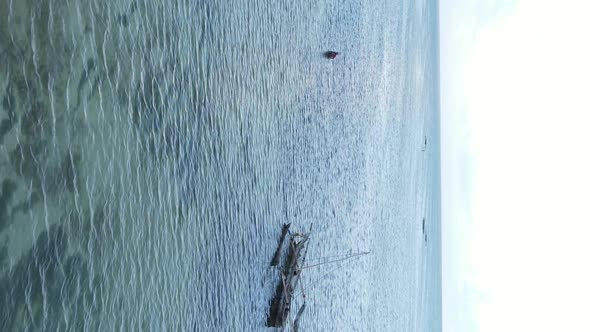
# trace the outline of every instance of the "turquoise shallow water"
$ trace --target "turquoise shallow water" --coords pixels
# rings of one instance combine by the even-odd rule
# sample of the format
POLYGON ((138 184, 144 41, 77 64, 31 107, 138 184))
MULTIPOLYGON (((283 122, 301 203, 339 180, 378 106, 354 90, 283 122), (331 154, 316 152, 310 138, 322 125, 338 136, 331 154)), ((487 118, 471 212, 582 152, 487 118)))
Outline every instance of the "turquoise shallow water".
POLYGON ((311 264, 315 258, 367 250, 373 254, 349 262, 305 270, 307 307, 301 330, 440 331, 440 208, 439 203, 437 7, 433 2, 391 1, 370 5, 355 1, 323 2, 154 1, 0 0, 0 89, 3 107, 0 116, 0 330, 98 330, 265 331, 264 323, 279 272, 269 266, 283 222, 291 222, 293 230, 313 230, 308 256, 311 264), (329 48, 343 52, 331 62, 320 55, 329 48), (426 217, 427 244, 423 240, 421 218, 426 217), (425 135, 430 141, 422 152, 425 135))

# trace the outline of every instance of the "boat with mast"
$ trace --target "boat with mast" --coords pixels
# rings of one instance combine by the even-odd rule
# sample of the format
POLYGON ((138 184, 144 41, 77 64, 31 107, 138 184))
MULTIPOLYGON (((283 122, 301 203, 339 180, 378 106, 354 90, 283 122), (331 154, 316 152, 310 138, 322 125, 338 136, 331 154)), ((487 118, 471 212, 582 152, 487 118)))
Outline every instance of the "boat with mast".
MULTIPOLYGON (((352 254, 333 260, 316 264, 305 266, 305 260, 309 243, 311 230, 307 233, 294 233, 290 235, 287 255, 280 275, 280 279, 271 302, 266 324, 269 327, 277 327, 284 328, 286 323, 290 318, 290 314, 292 310, 293 300, 297 286, 301 284, 301 293, 303 297, 303 304, 298 308, 294 322, 292 319, 292 330, 297 332, 301 317, 306 307, 305 296, 302 283, 300 280, 302 271, 305 269, 338 262, 350 259, 359 256, 368 254, 371 252, 363 252, 352 254)), ((282 232, 278 247, 271 262, 271 266, 277 266, 280 259, 281 249, 286 235, 289 231, 290 224, 284 224, 282 230, 282 232)))
MULTIPOLYGON (((300 278, 300 274, 305 258, 307 251, 306 245, 309 240, 309 233, 296 233, 290 236, 288 253, 281 274, 275 293, 271 302, 269 314, 267 320, 267 327, 284 327, 291 311, 292 299, 296 288, 300 278)), ((280 252, 283 241, 280 241, 277 252, 280 252)), ((305 303, 299 311, 303 312, 305 303)), ((275 257, 278 255, 275 252, 275 257)))

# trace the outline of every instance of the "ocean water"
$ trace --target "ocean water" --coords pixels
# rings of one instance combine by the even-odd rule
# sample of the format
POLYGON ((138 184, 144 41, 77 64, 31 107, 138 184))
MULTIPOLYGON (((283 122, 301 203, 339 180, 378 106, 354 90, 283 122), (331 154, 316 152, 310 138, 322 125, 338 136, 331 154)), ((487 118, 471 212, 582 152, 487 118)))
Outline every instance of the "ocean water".
MULTIPOLYGON (((312 231, 307 263, 318 263, 348 253, 371 251, 370 255, 304 270, 302 277, 307 308, 301 322, 301 331, 441 331, 440 248, 440 179, 438 83, 438 10, 436 1, 308 1, 0 0, 0 281, 0 331, 264 331, 269 304, 280 273, 269 266, 283 223, 290 223, 293 231, 312 231), (334 61, 320 55, 328 49, 342 52, 334 61)), ((303 300, 303 292, 295 297, 299 306, 303 300)))

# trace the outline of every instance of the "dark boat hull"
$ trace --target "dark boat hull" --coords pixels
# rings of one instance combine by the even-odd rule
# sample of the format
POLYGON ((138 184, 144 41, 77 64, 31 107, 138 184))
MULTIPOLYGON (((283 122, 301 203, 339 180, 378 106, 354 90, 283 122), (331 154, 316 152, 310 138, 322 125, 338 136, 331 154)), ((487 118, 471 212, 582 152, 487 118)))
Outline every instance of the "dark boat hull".
POLYGON ((271 262, 271 266, 275 266, 278 265, 280 259, 280 255, 284 240, 288 232, 290 225, 291 224, 284 224, 282 228, 282 232, 281 235, 277 249, 274 254, 271 262))

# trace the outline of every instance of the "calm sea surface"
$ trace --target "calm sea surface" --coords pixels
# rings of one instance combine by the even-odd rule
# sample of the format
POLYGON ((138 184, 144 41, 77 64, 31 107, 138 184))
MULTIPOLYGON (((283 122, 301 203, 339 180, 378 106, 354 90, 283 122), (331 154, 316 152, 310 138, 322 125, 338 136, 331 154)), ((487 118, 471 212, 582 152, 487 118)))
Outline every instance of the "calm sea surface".
POLYGON ((436 331, 441 329, 438 71, 438 12, 436 1, 304 1, 0 0, 0 331, 264 331, 270 299, 279 279, 279 271, 269 266, 283 223, 291 223, 292 231, 313 231, 307 256, 309 265, 348 253, 371 251, 370 255, 303 271, 307 308, 301 323, 302 331, 436 331), (334 61, 320 55, 328 49, 342 52, 334 61))

